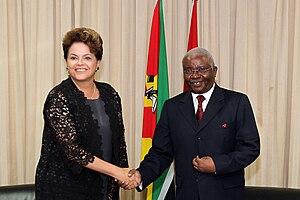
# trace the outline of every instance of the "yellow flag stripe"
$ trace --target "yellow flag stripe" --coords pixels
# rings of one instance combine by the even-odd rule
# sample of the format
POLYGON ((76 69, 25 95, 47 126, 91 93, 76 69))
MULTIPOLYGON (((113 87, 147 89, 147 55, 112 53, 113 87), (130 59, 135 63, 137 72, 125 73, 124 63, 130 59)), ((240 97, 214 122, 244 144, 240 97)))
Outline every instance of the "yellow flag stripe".
POLYGON ((147 196, 146 200, 152 200, 153 192, 153 183, 151 183, 147 188, 147 196))
POLYGON ((142 153, 141 158, 141 160, 143 160, 145 155, 147 154, 152 145, 152 139, 150 138, 142 138, 142 150, 141 155, 142 153))
MULTIPOLYGON (((141 160, 143 160, 145 155, 147 154, 152 145, 152 139, 150 138, 142 138, 142 145, 141 160)), ((147 188, 147 196, 146 200, 152 200, 153 184, 152 182, 147 188)))

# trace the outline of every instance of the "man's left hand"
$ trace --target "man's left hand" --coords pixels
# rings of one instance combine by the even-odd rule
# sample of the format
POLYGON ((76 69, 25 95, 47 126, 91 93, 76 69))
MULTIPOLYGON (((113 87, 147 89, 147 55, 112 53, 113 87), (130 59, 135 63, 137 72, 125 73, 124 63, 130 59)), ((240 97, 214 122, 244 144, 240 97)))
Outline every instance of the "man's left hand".
POLYGON ((209 156, 205 156, 200 158, 199 156, 198 156, 194 158, 192 162, 193 163, 193 167, 200 172, 207 173, 215 173, 216 171, 215 165, 213 159, 209 156))

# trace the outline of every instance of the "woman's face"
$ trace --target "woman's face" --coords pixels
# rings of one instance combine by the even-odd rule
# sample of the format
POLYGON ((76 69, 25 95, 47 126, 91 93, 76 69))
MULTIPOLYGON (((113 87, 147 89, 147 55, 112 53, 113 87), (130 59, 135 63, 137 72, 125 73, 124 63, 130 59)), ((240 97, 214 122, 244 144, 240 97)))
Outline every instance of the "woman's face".
POLYGON ((69 50, 67 58, 67 64, 68 72, 70 76, 73 80, 78 82, 87 81, 93 81, 94 79, 94 75, 100 63, 100 61, 96 59, 95 54, 91 53, 89 48, 85 43, 81 42, 74 42, 69 49, 69 50))
POLYGON ((207 92, 213 85, 214 84, 217 71, 217 67, 211 67, 208 62, 206 57, 201 55, 195 54, 197 55, 192 55, 188 57, 183 60, 184 80, 187 85, 192 92, 195 93, 201 94, 207 92))

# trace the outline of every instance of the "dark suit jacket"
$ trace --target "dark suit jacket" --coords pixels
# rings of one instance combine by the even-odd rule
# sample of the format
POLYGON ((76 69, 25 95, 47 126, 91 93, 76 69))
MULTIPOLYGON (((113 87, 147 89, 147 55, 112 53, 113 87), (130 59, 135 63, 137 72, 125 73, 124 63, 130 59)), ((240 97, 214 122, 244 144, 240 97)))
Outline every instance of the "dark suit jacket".
POLYGON ((254 161, 258 157, 260 150, 260 142, 257 128, 253 112, 248 97, 244 94, 221 88, 216 85, 206 109, 203 117, 199 125, 196 120, 191 92, 184 92, 166 101, 163 108, 160 119, 155 130, 152 146, 148 153, 138 168, 141 174, 144 188, 161 175, 174 159, 175 163, 175 169, 176 199, 193 200, 242 200, 243 196, 245 184, 244 177, 244 168, 254 161), (201 156, 212 156, 216 167, 216 173, 201 173, 193 168, 192 161, 197 155, 201 156))

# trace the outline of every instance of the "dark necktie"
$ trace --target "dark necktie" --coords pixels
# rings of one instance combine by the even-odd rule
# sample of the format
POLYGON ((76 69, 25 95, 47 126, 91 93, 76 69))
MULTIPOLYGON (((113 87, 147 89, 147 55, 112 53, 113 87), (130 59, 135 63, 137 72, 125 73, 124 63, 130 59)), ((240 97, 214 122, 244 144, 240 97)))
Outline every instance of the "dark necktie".
POLYGON ((196 117, 198 121, 199 124, 203 116, 204 112, 203 113, 202 103, 205 99, 203 95, 199 95, 198 97, 197 95, 198 105, 198 109, 196 115, 196 117))

